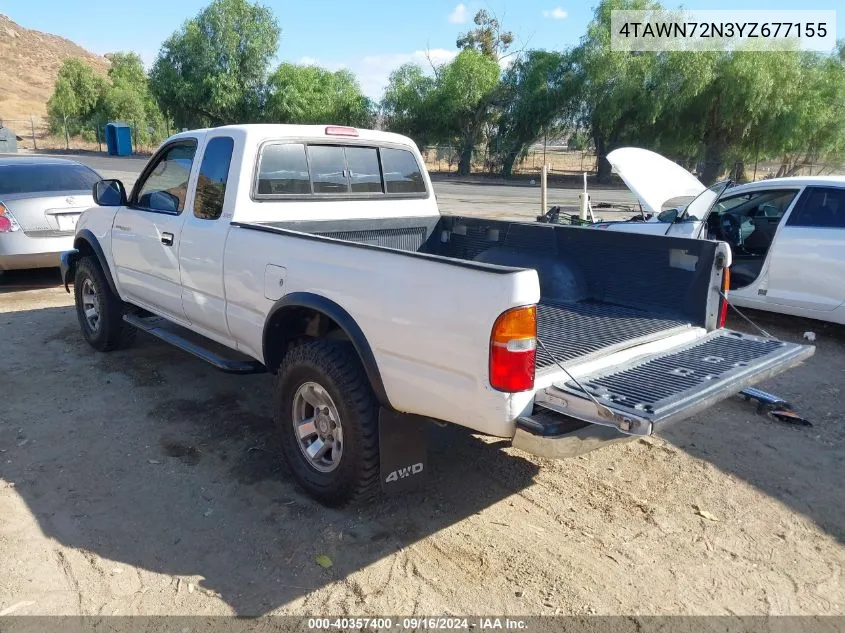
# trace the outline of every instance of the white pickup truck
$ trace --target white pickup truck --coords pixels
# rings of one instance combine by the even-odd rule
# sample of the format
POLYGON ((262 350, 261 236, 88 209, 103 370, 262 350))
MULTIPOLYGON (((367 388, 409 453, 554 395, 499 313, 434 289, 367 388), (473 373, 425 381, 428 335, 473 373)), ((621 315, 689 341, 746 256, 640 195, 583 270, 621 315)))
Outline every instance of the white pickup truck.
POLYGON ((598 231, 582 228, 441 215, 418 149, 407 137, 338 126, 240 125, 184 132, 169 138, 153 156, 128 196, 120 181, 104 180, 94 187, 98 206, 85 211, 78 221, 73 250, 61 254, 64 285, 73 282, 78 319, 85 339, 95 348, 105 352, 125 344, 139 328, 232 373, 267 371, 275 375, 274 416, 294 478, 310 493, 327 504, 340 504, 379 485, 400 490, 425 474, 425 421, 454 423, 484 434, 512 439, 513 446, 547 458, 572 456, 609 442, 644 435, 705 408, 812 355, 812 348, 720 329, 724 318, 723 272, 730 263, 730 249, 722 242, 598 231))

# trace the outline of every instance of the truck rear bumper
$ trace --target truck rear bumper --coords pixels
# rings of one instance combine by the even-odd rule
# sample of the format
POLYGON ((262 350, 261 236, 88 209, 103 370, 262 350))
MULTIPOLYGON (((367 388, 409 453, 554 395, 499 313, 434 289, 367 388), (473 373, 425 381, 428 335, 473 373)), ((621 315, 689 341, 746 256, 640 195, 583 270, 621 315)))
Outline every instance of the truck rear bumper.
POLYGON ((550 411, 542 412, 522 417, 518 420, 515 434, 512 441, 513 446, 530 454, 551 459, 562 459, 575 457, 599 448, 613 444, 632 440, 635 436, 624 434, 610 426, 582 422, 550 411))

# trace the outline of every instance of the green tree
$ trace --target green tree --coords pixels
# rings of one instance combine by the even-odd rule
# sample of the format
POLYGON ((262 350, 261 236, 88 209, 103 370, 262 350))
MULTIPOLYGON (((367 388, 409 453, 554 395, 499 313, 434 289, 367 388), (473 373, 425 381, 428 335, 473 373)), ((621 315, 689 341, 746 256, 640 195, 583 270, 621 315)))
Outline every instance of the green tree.
POLYGON ((332 123, 362 127, 371 127, 374 117, 373 106, 369 99, 363 95, 355 76, 349 71, 344 69, 334 72, 315 66, 303 66, 283 62, 269 78, 269 91, 265 113, 266 120, 274 122, 307 124, 332 123))
POLYGON ((59 71, 54 91, 47 103, 47 107, 51 128, 55 132, 64 130, 69 134, 78 134, 83 125, 89 122, 106 86, 104 78, 96 74, 90 65, 77 58, 68 58, 63 63, 59 71))
POLYGON ((168 134, 165 118, 151 92, 148 79, 140 57, 134 53, 119 52, 107 55, 111 63, 108 73, 110 83, 103 92, 97 108, 97 120, 100 125, 112 120, 125 121, 132 126, 134 140, 136 144, 152 144, 160 141, 168 134))
POLYGON ((502 174, 510 177, 515 162, 524 156, 531 144, 545 134, 555 134, 570 126, 579 107, 581 76, 577 73, 572 57, 565 53, 541 51, 529 51, 505 72, 500 91, 502 105, 496 131, 492 143, 502 166, 502 174))
POLYGON ((475 14, 474 19, 475 28, 459 36, 456 41, 456 46, 461 49, 473 49, 479 51, 488 57, 497 60, 503 57, 515 38, 511 32, 503 30, 498 20, 494 15, 490 15, 487 10, 481 9, 475 14))
POLYGON ((432 103, 436 86, 435 78, 427 75, 419 65, 409 63, 401 66, 391 73, 380 107, 387 129, 409 136, 420 145, 440 141, 439 134, 435 124, 435 114, 432 103))
POLYGON ((436 69, 434 77, 428 77, 419 66, 409 64, 401 67, 392 73, 381 106, 388 129, 410 135, 419 143, 444 143, 455 147, 459 155, 458 174, 465 175, 470 172, 473 152, 485 129, 493 120, 500 75, 499 65, 496 60, 473 48, 469 48, 460 52, 454 60, 436 69))
POLYGON ((431 104, 435 115, 433 125, 441 138, 450 139, 459 153, 458 175, 466 175, 470 173, 473 153, 476 145, 480 140, 485 126, 491 119, 494 109, 494 101, 500 77, 500 70, 496 60, 475 49, 465 49, 452 61, 439 71, 431 104))
POLYGON ((581 75, 583 127, 589 129, 595 145, 598 162, 597 177, 602 182, 610 178, 611 167, 605 156, 614 149, 633 140, 640 141, 646 129, 652 128, 662 104, 654 93, 657 84, 654 80, 658 59, 658 54, 612 51, 610 45, 610 12, 617 9, 636 10, 658 9, 659 5, 649 0, 602 0, 580 44, 572 53, 581 75))
MULTIPOLYGON (((836 56, 826 56, 809 53, 801 55, 798 73, 790 72, 792 84, 779 86, 787 94, 782 97, 786 103, 761 122, 758 139, 767 139, 769 144, 758 142, 747 148, 747 152, 753 151, 755 159, 761 153, 767 158, 777 158, 781 161, 777 176, 792 176, 803 168, 821 164, 828 164, 828 169, 845 164, 845 61, 836 56)), ((789 71, 788 66, 782 65, 779 72, 789 71)))
POLYGON ((270 10, 261 5, 242 0, 215 0, 165 41, 150 74, 151 88, 163 110, 171 116, 178 126, 216 125, 259 120, 264 106, 268 66, 278 47, 280 29, 270 10))

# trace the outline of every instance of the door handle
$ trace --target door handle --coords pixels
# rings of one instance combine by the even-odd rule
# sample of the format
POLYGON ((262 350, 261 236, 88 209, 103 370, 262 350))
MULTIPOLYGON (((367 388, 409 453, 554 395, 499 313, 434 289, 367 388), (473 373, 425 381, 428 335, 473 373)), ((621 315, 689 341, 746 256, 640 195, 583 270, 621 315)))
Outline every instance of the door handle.
POLYGON ((161 235, 161 243, 168 246, 172 246, 174 240, 174 236, 172 233, 164 232, 161 235))

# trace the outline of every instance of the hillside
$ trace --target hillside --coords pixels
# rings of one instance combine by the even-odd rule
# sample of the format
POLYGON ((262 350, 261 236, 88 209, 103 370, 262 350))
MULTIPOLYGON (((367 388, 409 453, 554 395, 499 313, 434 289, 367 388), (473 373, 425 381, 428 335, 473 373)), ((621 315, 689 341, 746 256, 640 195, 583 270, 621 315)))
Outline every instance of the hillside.
POLYGON ((5 15, 0 14, 0 117, 11 126, 13 121, 28 121, 30 115, 41 117, 46 115, 46 104, 53 90, 58 71, 64 59, 71 57, 83 58, 97 70, 105 74, 109 63, 107 59, 89 52, 67 39, 54 35, 21 27, 5 15))

